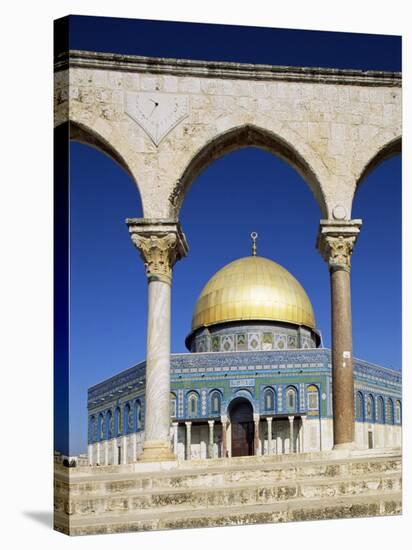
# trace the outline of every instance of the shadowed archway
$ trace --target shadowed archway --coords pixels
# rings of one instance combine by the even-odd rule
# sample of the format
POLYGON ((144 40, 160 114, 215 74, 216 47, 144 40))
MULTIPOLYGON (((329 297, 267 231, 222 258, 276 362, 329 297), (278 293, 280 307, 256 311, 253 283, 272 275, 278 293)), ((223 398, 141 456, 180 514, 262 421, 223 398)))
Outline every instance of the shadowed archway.
POLYGON ((249 400, 243 397, 237 397, 229 404, 229 415, 231 423, 231 437, 232 457, 243 456, 251 456, 255 454, 254 443, 254 432, 253 409, 252 405, 249 400))

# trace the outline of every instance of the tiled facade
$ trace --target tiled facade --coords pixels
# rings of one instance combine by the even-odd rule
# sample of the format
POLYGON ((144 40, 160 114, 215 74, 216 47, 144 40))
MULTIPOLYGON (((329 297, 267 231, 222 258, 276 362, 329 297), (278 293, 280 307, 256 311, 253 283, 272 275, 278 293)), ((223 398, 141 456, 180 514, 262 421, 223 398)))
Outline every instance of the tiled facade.
MULTIPOLYGON (((331 351, 324 348, 279 351, 238 351, 171 354, 171 438, 179 458, 203 458, 209 456, 222 456, 222 418, 227 417, 230 403, 241 395, 252 404, 254 417, 259 419, 259 454, 331 449, 333 445, 331 351), (267 418, 272 419, 272 438, 269 446, 267 418), (291 449, 290 424, 292 417, 294 441, 291 449), (190 450, 187 449, 187 430, 190 430, 190 450), (294 393, 292 408, 288 395, 294 393), (213 425, 211 441, 211 421, 213 425)), ((89 459, 91 463, 113 463, 134 461, 142 448, 144 436, 144 411, 145 363, 141 363, 89 389, 88 396, 89 430, 89 459)), ((400 445, 402 416, 401 373, 355 359, 354 364, 356 419, 356 443, 360 448, 394 446, 400 445)))

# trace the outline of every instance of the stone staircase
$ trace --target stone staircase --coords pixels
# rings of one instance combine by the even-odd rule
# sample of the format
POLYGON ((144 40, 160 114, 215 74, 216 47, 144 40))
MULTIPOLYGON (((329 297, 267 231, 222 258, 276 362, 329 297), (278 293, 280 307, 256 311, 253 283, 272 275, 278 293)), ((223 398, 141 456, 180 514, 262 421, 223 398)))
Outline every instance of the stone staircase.
POLYGON ((66 468, 57 466, 55 473, 55 529, 73 535, 263 523, 270 523, 335 518, 395 515, 401 513, 401 457, 399 448, 391 451, 338 453, 330 452, 291 455, 151 463, 138 463, 121 466, 66 468))

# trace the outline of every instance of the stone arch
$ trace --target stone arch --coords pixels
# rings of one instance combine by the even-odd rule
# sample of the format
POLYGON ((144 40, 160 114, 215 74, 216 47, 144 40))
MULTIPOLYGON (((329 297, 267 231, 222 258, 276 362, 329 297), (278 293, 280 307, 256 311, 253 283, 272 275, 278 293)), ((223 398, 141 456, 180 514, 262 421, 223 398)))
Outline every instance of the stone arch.
POLYGON ((139 184, 139 179, 136 175, 136 171, 133 164, 132 152, 120 151, 118 147, 114 145, 108 130, 104 130, 105 126, 102 125, 99 130, 99 125, 95 124, 93 127, 81 122, 71 120, 63 124, 68 124, 68 130, 69 140, 78 142, 94 148, 107 156, 123 169, 131 179, 138 193, 138 200, 140 201, 143 212, 145 208, 143 195, 141 186, 139 184))
POLYGON ((108 156, 123 168, 134 181, 134 177, 125 159, 113 146, 106 138, 95 130, 82 123, 71 121, 69 123, 69 137, 71 141, 76 141, 90 146, 102 152, 108 156))
POLYGON ((401 136, 396 136, 398 137, 392 138, 388 141, 385 141, 381 144, 375 150, 363 168, 359 177, 356 183, 356 188, 355 192, 367 177, 379 164, 392 157, 396 155, 401 154, 402 150, 402 141, 401 136))
POLYGON ((305 154, 301 153, 297 146, 292 144, 277 132, 252 124, 241 124, 232 127, 214 136, 199 147, 183 170, 169 198, 171 205, 170 217, 177 218, 187 192, 195 179, 213 162, 226 154, 245 147, 256 147, 261 148, 275 155, 289 164, 298 172, 307 183, 312 191, 319 206, 323 217, 328 217, 328 209, 324 192, 318 175, 308 159, 314 157, 315 153, 304 144, 300 142, 300 149, 303 149, 305 154))

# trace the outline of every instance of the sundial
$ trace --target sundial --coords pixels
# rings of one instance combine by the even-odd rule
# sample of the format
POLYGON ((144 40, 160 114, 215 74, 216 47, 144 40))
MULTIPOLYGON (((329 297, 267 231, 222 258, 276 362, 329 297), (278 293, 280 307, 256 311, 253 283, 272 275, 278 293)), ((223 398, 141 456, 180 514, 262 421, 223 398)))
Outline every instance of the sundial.
POLYGON ((189 114, 189 102, 187 96, 160 92, 126 92, 126 104, 125 111, 134 121, 138 123, 151 139, 157 147, 164 137, 189 114))

